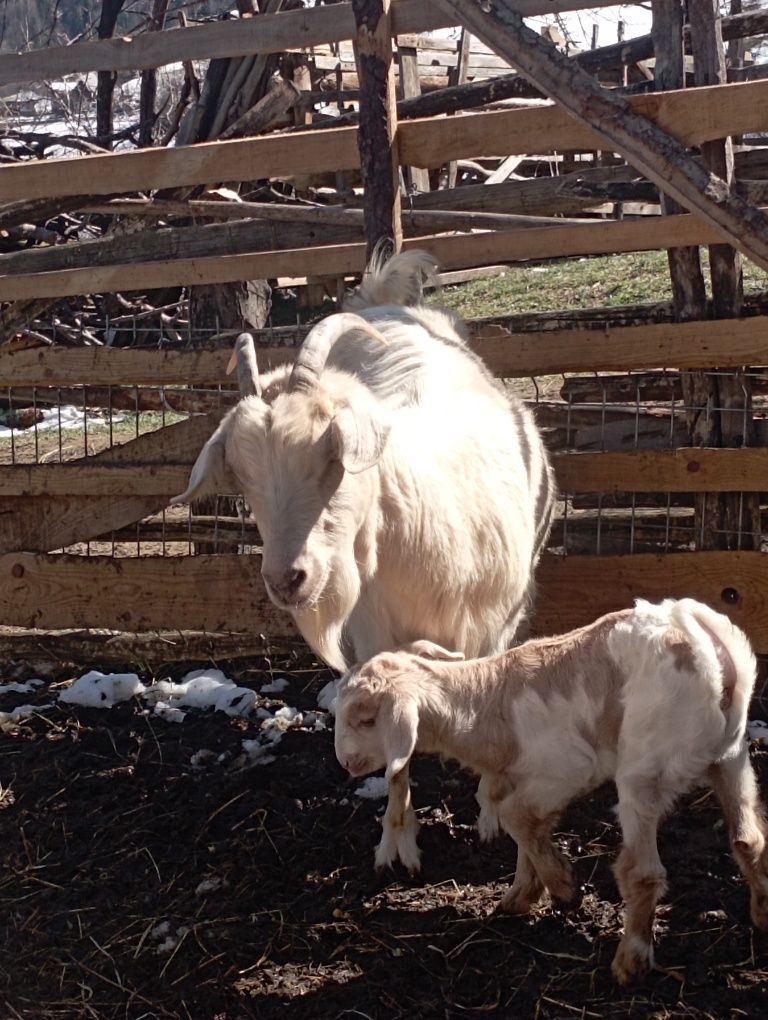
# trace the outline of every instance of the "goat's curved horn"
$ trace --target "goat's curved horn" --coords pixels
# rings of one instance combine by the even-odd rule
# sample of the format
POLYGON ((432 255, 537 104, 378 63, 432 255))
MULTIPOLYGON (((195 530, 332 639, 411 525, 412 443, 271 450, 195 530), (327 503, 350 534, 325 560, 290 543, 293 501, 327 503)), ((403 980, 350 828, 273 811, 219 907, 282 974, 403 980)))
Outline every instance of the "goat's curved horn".
POLYGON ((298 352, 289 383, 289 391, 308 390, 315 386, 324 367, 332 347, 341 336, 352 331, 364 332, 386 346, 388 341, 378 330, 359 315, 341 312, 328 316, 311 329, 298 352))
POLYGON ((257 358, 253 336, 244 332, 237 337, 226 371, 229 375, 236 367, 239 389, 242 397, 251 396, 261 396, 257 358))

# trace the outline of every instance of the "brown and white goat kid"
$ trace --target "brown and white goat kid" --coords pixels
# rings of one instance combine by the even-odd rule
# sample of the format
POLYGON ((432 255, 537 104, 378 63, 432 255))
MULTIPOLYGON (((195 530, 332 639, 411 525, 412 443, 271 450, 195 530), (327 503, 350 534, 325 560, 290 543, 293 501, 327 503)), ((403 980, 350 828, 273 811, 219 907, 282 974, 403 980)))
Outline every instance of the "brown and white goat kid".
POLYGON ((643 974, 653 963, 652 930, 656 904, 665 887, 666 873, 657 851, 657 826, 678 796, 703 780, 715 789, 728 823, 733 854, 751 889, 751 916, 756 927, 768 930, 768 832, 745 739, 747 712, 757 666, 747 638, 726 617, 691 599, 653 604, 639 601, 634 609, 608 614, 589 626, 557 637, 531 641, 500 655, 469 661, 444 661, 458 656, 422 641, 404 651, 381 654, 347 673, 341 682, 337 700, 335 745, 338 761, 355 777, 386 767, 391 793, 376 861, 381 866, 399 858, 412 870, 418 870, 417 823, 403 777, 413 751, 440 752, 479 773, 480 835, 487 839, 503 828, 519 845, 515 879, 499 907, 510 913, 525 913, 547 889, 555 902, 573 904, 578 895, 569 864, 551 842, 551 829, 565 805, 611 778, 616 782, 623 847, 614 870, 625 905, 625 929, 612 969, 622 984, 643 974))

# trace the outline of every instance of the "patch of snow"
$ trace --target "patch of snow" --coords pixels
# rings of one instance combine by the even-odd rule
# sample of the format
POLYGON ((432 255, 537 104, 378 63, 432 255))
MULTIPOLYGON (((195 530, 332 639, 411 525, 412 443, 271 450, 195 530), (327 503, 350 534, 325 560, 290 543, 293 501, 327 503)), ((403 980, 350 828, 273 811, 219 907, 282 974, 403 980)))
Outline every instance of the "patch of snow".
POLYGON ((763 744, 768 745, 768 723, 761 720, 750 720, 747 725, 747 731, 749 739, 763 744))
MULTIPOLYGON (((83 409, 70 405, 65 405, 60 408, 48 408, 38 410, 42 417, 41 421, 30 427, 22 429, 9 427, 0 428, 0 438, 14 438, 20 435, 29 434, 35 430, 40 431, 45 431, 61 427, 62 430, 83 429, 85 417, 83 409)), ((101 425, 109 426, 109 418, 98 415, 88 415, 87 420, 89 427, 101 425)), ((111 419, 113 424, 123 420, 123 415, 113 414, 111 419)))
POLYGON ((284 677, 277 677, 260 688, 260 694, 278 694, 285 690, 290 685, 290 681, 284 677))
POLYGON ((93 708, 111 708, 117 703, 128 700, 136 695, 144 693, 147 689, 135 673, 123 674, 104 674, 93 669, 79 678, 69 687, 60 692, 58 701, 93 708))
POLYGON ((198 768, 203 767, 214 761, 216 756, 214 751, 204 748, 193 753, 190 759, 190 763, 193 768, 198 768))
POLYGON ((324 686, 318 694, 317 702, 319 708, 330 713, 335 716, 335 708, 337 692, 337 681, 331 680, 324 686))
POLYGON ((387 796, 389 791, 389 784, 386 777, 376 776, 372 776, 365 779, 361 786, 354 791, 356 796, 367 799, 379 799, 387 796))
POLYGON ((11 729, 19 722, 34 715, 48 710, 54 706, 52 704, 36 705, 25 704, 17 706, 10 711, 6 712, 0 711, 0 731, 5 731, 11 729))
MULTIPOLYGON (((187 926, 182 925, 178 927, 175 934, 170 934, 170 925, 168 928, 168 933, 163 943, 156 947, 156 952, 159 954, 171 953, 191 929, 187 926)), ((160 924, 154 931, 161 927, 160 924)))
POLYGON ((0 684, 0 695, 7 693, 32 693, 36 688, 44 685, 44 681, 40 679, 31 679, 25 683, 12 682, 0 684))
POLYGON ((265 765, 275 761, 276 757, 268 752, 271 747, 275 744, 265 744, 256 739, 242 739, 242 747, 250 762, 259 765, 265 765))
POLYGON ((225 878, 217 877, 210 877, 201 881, 195 889, 195 896, 203 896, 209 893, 228 886, 228 882, 225 878))
POLYGON ((177 707, 171 705, 170 703, 162 701, 157 701, 154 705, 154 714, 168 722, 182 723, 188 713, 177 707))
POLYGON ((228 716, 247 716, 255 704, 257 694, 248 688, 239 687, 220 670, 212 669, 201 669, 189 673, 177 684, 167 680, 161 680, 146 691, 144 697, 152 704, 164 703, 164 712, 170 707, 178 709, 185 708, 212 709, 225 712, 228 716))

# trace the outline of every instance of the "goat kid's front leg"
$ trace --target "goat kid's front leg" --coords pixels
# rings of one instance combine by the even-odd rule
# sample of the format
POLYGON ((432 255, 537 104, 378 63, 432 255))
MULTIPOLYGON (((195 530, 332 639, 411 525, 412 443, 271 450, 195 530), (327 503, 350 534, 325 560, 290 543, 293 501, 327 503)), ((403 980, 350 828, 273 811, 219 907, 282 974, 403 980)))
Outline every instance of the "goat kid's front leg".
POLYGON ((390 780, 388 803, 382 822, 383 831, 381 840, 375 852, 375 864, 377 871, 392 866, 398 858, 412 876, 420 871, 420 852, 416 841, 419 825, 411 801, 411 795, 409 783, 409 769, 407 765, 390 780))
POLYGON ((735 757, 712 766, 709 771, 709 778, 722 807, 728 826, 733 856, 750 887, 752 923, 760 930, 768 931, 768 826, 760 799, 755 775, 749 760, 746 742, 739 754, 735 757))
POLYGON ((552 812, 543 816, 530 805, 520 801, 518 796, 511 794, 503 801, 499 811, 500 822, 518 845, 518 863, 514 882, 499 904, 499 909, 504 912, 520 914, 525 913, 536 903, 545 888, 555 903, 570 910, 579 905, 580 893, 574 882, 571 865, 552 843, 551 832, 559 811, 552 812))
POLYGON ((479 836, 481 842, 489 842, 499 835, 501 824, 499 813, 500 805, 510 791, 510 785, 508 779, 502 775, 490 773, 483 773, 480 778, 476 795, 476 799, 480 808, 477 825, 479 836))

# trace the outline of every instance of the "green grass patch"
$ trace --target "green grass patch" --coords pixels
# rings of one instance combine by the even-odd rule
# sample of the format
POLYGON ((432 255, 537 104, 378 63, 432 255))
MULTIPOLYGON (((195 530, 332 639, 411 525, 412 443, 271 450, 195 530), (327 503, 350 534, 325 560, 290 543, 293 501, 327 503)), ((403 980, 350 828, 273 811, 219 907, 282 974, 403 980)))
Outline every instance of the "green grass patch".
MULTIPOLYGON (((566 259, 533 265, 516 265, 508 267, 504 275, 443 288, 440 298, 442 303, 454 309, 462 318, 471 319, 547 311, 669 301, 672 295, 666 251, 651 251, 638 253, 566 259)), ((744 260, 744 291, 768 290, 768 273, 744 260)), ((708 272, 708 251, 701 249, 708 294, 711 290, 708 272)))

